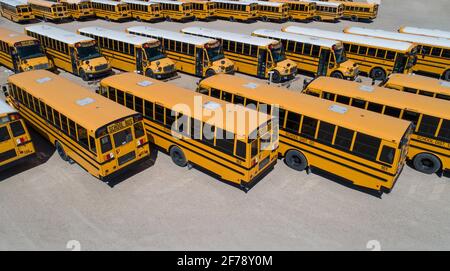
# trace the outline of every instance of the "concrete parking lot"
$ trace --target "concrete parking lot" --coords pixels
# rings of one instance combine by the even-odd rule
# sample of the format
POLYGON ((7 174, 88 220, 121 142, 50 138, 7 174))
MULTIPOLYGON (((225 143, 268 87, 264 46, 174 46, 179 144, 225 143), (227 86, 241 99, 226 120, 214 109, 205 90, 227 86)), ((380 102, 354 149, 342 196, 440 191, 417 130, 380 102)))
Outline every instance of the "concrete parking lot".
MULTIPOLYGON (((273 171, 247 193, 218 181, 196 169, 178 168, 164 153, 157 153, 154 161, 143 165, 114 185, 108 185, 94 178, 78 166, 63 162, 50 144, 37 133, 32 133, 39 154, 34 161, 0 173, 0 250, 67 250, 67 244, 71 239, 79 242, 82 250, 316 250, 369 250, 368 243, 379 243, 382 250, 433 250, 450 249, 450 179, 421 174, 406 166, 392 193, 383 195, 381 199, 313 174, 292 171, 280 160, 273 171)), ((283 25, 294 24, 341 31, 345 26, 354 25, 394 30, 403 25, 407 25, 448 30, 450 23, 450 2, 446 0, 383 0, 378 18, 371 24, 346 21, 334 23, 234 23, 224 21, 179 23, 175 22, 160 22, 152 26, 177 31, 186 26, 200 25, 247 34, 258 28, 280 29, 283 25)), ((146 24, 137 22, 117 23, 96 20, 61 24, 57 26, 74 32, 79 27, 96 25, 121 30, 133 25, 146 24)), ((183 74, 171 83, 194 90, 199 78, 183 74)), ((24 26, 1 18, 0 26, 22 32, 24 26)), ((61 75, 93 89, 95 85, 88 85, 75 76, 62 71, 61 75)), ((0 84, 4 84, 10 72, 0 66, 0 84)), ((302 75, 290 88, 297 92, 303 81, 302 75)))

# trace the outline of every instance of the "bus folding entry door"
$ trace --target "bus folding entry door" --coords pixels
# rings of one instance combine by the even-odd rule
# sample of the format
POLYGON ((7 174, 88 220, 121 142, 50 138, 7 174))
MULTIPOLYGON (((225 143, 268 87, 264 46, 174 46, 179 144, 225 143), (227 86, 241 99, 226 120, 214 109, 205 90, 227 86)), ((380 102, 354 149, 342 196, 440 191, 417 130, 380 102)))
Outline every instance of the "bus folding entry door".
POLYGON ((257 77, 260 78, 265 78, 266 64, 267 57, 267 53, 266 49, 259 48, 258 61, 258 66, 257 77))
POLYGON ((202 77, 203 73, 203 61, 204 63, 203 56, 203 50, 197 47, 195 47, 196 53, 195 51, 197 61, 196 62, 195 66, 196 72, 195 70, 196 76, 202 77))

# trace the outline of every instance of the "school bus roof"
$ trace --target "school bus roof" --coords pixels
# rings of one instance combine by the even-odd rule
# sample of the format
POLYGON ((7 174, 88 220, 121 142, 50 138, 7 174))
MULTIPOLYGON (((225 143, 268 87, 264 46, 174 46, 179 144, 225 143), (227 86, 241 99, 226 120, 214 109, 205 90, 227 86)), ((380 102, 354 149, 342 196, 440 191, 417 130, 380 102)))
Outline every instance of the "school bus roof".
POLYGON ((450 32, 437 29, 430 29, 414 27, 404 26, 398 29, 399 32, 403 33, 407 33, 411 34, 429 36, 436 37, 440 37, 450 39, 450 32))
POLYGON ((158 5, 158 3, 152 2, 148 2, 136 0, 121 0, 121 2, 129 4, 134 4, 148 6, 153 6, 158 5))
POLYGON ((60 2, 71 4, 78 4, 88 2, 90 2, 90 0, 60 0, 60 2))
POLYGON ((206 38, 188 34, 166 30, 145 26, 135 26, 127 28, 127 32, 133 32, 131 33, 141 34, 145 36, 148 35, 154 37, 164 38, 166 39, 178 41, 196 45, 202 45, 210 43, 216 43, 216 40, 210 38, 206 38))
POLYGON ((279 7, 283 6, 284 3, 278 2, 261 1, 256 0, 240 0, 244 2, 257 3, 258 5, 265 6, 275 7, 279 7))
POLYGON ((92 2, 103 4, 111 5, 115 6, 120 5, 125 5, 127 4, 118 1, 106 0, 89 0, 92 2))
POLYGON ((30 4, 33 4, 46 7, 51 7, 57 5, 62 5, 61 3, 49 1, 41 0, 28 0, 29 5, 30 4))
POLYGON ((219 74, 205 79, 200 82, 200 87, 210 87, 234 93, 271 105, 280 105, 280 107, 290 111, 297 112, 301 114, 350 129, 391 141, 399 143, 410 123, 402 120, 387 116, 380 116, 379 114, 357 108, 339 104, 301 93, 288 90, 283 88, 271 86, 264 83, 258 83, 241 77, 223 74, 219 74), (338 109, 343 109, 340 113, 338 109))
POLYGON ((276 39, 288 40, 303 43, 311 44, 330 48, 334 45, 342 43, 336 40, 319 38, 305 35, 289 33, 276 30, 268 29, 258 29, 254 31, 253 30, 252 34, 257 36, 261 36, 269 38, 276 39))
POLYGON ((186 4, 181 2, 170 0, 149 0, 149 2, 162 3, 166 4, 181 5, 186 4))
POLYGON ((315 2, 317 6, 333 7, 337 7, 336 8, 343 5, 342 3, 332 2, 317 1, 309 0, 301 0, 304 2, 315 2))
POLYGON ((345 6, 363 7, 369 7, 378 6, 378 4, 373 2, 364 2, 348 1, 344 1, 341 3, 345 6))
POLYGON ((147 43, 154 43, 158 41, 152 38, 144 37, 127 33, 125 32, 108 29, 100 27, 93 26, 91 27, 86 27, 78 29, 78 33, 82 34, 89 34, 107 38, 135 45, 141 45, 147 43))
POLYGON ((247 2, 231 0, 211 0, 211 2, 225 3, 229 4, 244 5, 258 5, 255 3, 247 2))
POLYGON ((69 44, 73 44, 71 45, 81 42, 86 42, 93 41, 93 39, 85 36, 79 35, 75 33, 59 28, 48 25, 31 25, 33 26, 29 26, 25 27, 25 31, 30 31, 46 37, 60 41, 69 44))
POLYGON ((105 125, 120 119, 137 114, 136 112, 109 100, 71 81, 46 70, 34 70, 36 71, 25 72, 13 75, 8 78, 8 82, 12 83, 20 88, 24 89, 29 93, 80 125, 93 132, 105 125))
POLYGON ((0 40, 1 40, 7 43, 12 46, 17 42, 33 40, 37 40, 35 38, 28 36, 24 34, 12 31, 6 28, 0 27, 0 40))
POLYGON ((388 31, 377 29, 372 29, 360 27, 348 27, 343 30, 344 34, 345 33, 368 36, 387 39, 411 42, 423 45, 427 45, 446 48, 450 48, 450 39, 431 37, 421 36, 419 35, 405 34, 392 31, 388 31))
POLYGON ((307 88, 314 89, 318 89, 333 93, 340 94, 347 96, 371 101, 380 104, 422 113, 429 115, 446 119, 450 119, 450 102, 425 96, 390 89, 377 86, 364 85, 360 83, 346 80, 340 80, 336 78, 326 77, 318 77, 309 84, 307 88))
POLYGON ((394 73, 394 74, 389 75, 387 83, 390 83, 415 89, 423 90, 448 95, 450 95, 450 82, 429 77, 420 75, 394 73))
POLYGON ((208 28, 200 27, 186 27, 181 30, 182 33, 197 35, 206 37, 210 37, 216 39, 225 39, 234 41, 244 43, 250 44, 258 46, 267 46, 271 44, 276 44, 279 42, 273 39, 263 38, 257 37, 249 35, 223 31, 208 28))
POLYGON ((13 113, 17 112, 16 110, 4 101, 2 100, 0 100, 0 116, 4 115, 5 114, 13 113))
MULTIPOLYGON (((198 119, 206 123, 210 120, 214 120, 214 116, 223 117, 219 122, 213 124, 217 127, 243 137, 247 136, 255 129, 271 118, 266 114, 261 114, 256 123, 251 123, 251 126, 246 125, 246 128, 241 127, 234 118, 226 118, 226 112, 233 112, 245 113, 245 123, 249 123, 255 111, 242 106, 236 105, 186 89, 177 86, 172 84, 159 81, 134 73, 124 73, 108 77, 101 81, 101 85, 113 87, 155 103, 159 104, 169 109, 173 109, 178 107, 182 109, 189 108, 191 114, 185 111, 184 115, 190 115, 190 117, 196 117, 195 110, 202 106, 199 110, 203 110, 198 119), (201 99, 199 104, 195 99, 201 99)), ((239 113, 234 113, 235 116, 239 113)))
POLYGON ((334 39, 344 42, 354 43, 368 46, 372 46, 384 48, 399 51, 408 51, 414 47, 413 43, 393 40, 389 40, 377 38, 343 33, 341 32, 330 31, 314 28, 293 26, 282 27, 282 31, 287 32, 306 35, 319 37, 323 38, 334 39))
POLYGON ((27 6, 28 4, 29 3, 25 0, 0 0, 0 3, 3 3, 8 5, 11 6, 15 7, 20 6, 25 6, 23 5, 27 6))

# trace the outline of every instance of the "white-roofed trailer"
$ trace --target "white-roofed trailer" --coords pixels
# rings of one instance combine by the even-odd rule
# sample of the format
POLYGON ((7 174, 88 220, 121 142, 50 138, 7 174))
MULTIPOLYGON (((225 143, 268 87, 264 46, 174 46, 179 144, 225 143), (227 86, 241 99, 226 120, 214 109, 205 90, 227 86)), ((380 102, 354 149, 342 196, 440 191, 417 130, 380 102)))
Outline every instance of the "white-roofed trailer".
POLYGON ((366 74, 375 80, 384 80, 388 74, 395 73, 408 73, 412 72, 412 68, 417 60, 417 56, 418 46, 413 43, 401 41, 383 39, 358 35, 349 34, 338 32, 323 30, 315 28, 310 28, 295 26, 282 27, 282 31, 287 32, 312 36, 329 39, 334 39, 343 42, 345 49, 348 58, 354 61, 358 64, 361 72, 366 74))
POLYGON ((234 73, 234 63, 228 59, 224 57, 222 46, 217 40, 183 33, 159 29, 146 26, 135 26, 127 29, 129 33, 157 39, 160 41, 162 46, 168 57, 172 59, 176 64, 177 70, 195 75, 201 77, 208 77, 218 73, 234 73))
POLYGON ((181 30, 184 33, 216 39, 221 42, 226 56, 235 63, 237 71, 256 76, 260 78, 268 78, 272 77, 272 81, 277 82, 285 81, 293 78, 297 72, 297 68, 294 61, 286 59, 281 42, 276 40, 229 32, 200 27, 188 27, 181 30))
POLYGON ((441 78, 450 81, 450 39, 416 35, 376 29, 372 29, 357 27, 349 27, 344 29, 345 33, 367 36, 392 40, 411 42, 419 45, 419 56, 416 64, 413 68, 414 72, 441 78))

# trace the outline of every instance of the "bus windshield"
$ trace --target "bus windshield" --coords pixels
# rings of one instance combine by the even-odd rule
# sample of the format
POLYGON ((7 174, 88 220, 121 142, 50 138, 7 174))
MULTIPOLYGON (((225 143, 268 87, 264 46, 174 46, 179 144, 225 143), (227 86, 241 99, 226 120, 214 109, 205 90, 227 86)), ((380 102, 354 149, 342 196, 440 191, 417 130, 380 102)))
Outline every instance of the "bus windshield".
POLYGON ((149 61, 154 61, 165 57, 166 56, 162 53, 161 48, 160 46, 156 46, 152 47, 148 47, 144 49, 147 57, 148 62, 149 61))
POLYGON ((95 58, 101 57, 101 55, 99 51, 99 49, 96 45, 93 45, 84 47, 81 46, 77 48, 78 54, 78 58, 81 60, 87 60, 95 58))
POLYGON ((224 58, 224 56, 223 51, 221 46, 217 46, 215 47, 209 47, 206 49, 208 56, 209 60, 212 61, 216 61, 224 58))
POLYGON ((335 58, 336 58, 336 62, 339 64, 345 62, 347 60, 346 57, 344 50, 344 48, 342 47, 338 49, 336 49, 334 50, 335 58))
POLYGON ((27 59, 44 56, 44 54, 40 45, 36 44, 33 45, 23 46, 16 47, 20 59, 27 59))
POLYGON ((274 62, 277 63, 282 61, 285 60, 285 56, 281 46, 277 47, 279 48, 274 48, 270 49, 271 51, 274 62))

